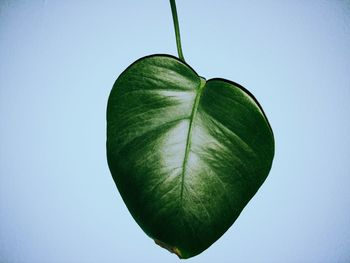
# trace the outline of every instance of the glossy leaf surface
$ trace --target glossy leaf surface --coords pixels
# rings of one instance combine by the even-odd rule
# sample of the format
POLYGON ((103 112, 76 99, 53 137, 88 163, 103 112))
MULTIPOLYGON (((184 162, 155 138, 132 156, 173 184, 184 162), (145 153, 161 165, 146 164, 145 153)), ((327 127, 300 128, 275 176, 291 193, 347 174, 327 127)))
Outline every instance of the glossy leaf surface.
POLYGON ((118 78, 114 85, 109 98, 107 110, 107 156, 111 173, 124 201, 133 217, 145 232, 158 243, 183 258, 192 257, 202 252, 218 239, 233 223, 267 177, 272 163, 274 152, 274 141, 273 134, 265 115, 255 99, 243 88, 237 84, 223 79, 213 79, 206 81, 185 63, 169 55, 154 55, 140 59, 127 68, 118 78))

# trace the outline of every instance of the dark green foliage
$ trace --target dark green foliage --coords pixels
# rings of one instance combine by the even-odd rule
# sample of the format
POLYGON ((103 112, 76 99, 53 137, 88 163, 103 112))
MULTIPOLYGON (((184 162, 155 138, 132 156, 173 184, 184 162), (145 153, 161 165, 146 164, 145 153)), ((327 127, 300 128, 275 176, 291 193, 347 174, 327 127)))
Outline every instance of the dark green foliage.
POLYGON ((115 182, 131 214, 144 231, 159 244, 165 247, 182 258, 189 258, 202 252, 218 239, 235 221, 243 209, 265 180, 270 170, 274 154, 274 140, 272 131, 265 115, 254 97, 242 87, 232 82, 221 79, 213 79, 206 81, 185 63, 174 57, 166 55, 154 55, 140 59, 127 68, 119 77, 114 85, 109 98, 107 110, 107 151, 108 163, 115 182))

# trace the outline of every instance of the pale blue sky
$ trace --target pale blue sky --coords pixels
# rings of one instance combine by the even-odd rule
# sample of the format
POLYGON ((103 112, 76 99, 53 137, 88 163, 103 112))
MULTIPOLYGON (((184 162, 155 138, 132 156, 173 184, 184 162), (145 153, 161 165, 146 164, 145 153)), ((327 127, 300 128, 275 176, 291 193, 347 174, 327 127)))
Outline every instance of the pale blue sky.
MULTIPOLYGON (((125 207, 110 175, 105 157, 105 112, 108 95, 116 78, 127 66, 140 57, 156 53, 177 54, 169 4, 167 0, 137 1, 0 0, 0 262, 48 263, 55 262, 180 262, 177 258, 154 244, 137 225, 125 207)), ((350 262, 350 23, 350 2, 337 0, 283 1, 177 0, 184 55, 188 63, 201 75, 207 78, 222 77, 240 83, 253 93, 262 105, 274 130, 276 142, 275 160, 268 179, 234 224, 223 237, 205 252, 186 262, 350 262)))

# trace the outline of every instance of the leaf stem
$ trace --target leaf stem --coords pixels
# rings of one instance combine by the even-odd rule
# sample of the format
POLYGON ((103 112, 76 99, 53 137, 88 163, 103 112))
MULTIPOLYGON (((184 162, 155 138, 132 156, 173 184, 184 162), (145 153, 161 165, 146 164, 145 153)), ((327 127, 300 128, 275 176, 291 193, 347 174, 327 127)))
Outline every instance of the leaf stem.
POLYGON ((179 25, 176 6, 175 0, 170 0, 170 2, 172 13, 174 26, 176 39, 177 48, 179 59, 184 62, 185 62, 185 60, 182 51, 181 42, 179 25))

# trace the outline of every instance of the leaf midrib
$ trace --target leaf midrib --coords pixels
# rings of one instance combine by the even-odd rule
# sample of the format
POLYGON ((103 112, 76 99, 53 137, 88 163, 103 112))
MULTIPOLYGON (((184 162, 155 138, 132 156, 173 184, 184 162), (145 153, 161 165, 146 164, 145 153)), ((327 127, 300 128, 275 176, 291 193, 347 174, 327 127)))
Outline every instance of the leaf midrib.
POLYGON ((181 183, 180 201, 182 204, 184 185, 184 180, 185 174, 187 170, 188 154, 189 156, 191 146, 192 138, 193 123, 196 116, 199 103, 202 93, 204 86, 205 88, 206 81, 204 78, 200 77, 200 81, 198 89, 196 90, 197 94, 192 108, 190 119, 189 127, 187 135, 185 153, 183 162, 182 166, 181 183))

